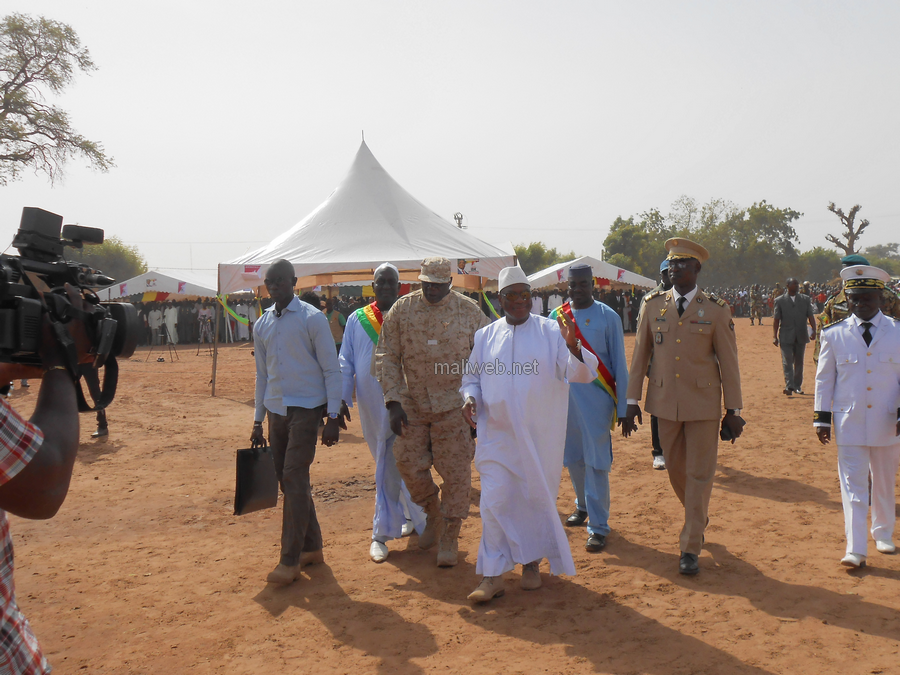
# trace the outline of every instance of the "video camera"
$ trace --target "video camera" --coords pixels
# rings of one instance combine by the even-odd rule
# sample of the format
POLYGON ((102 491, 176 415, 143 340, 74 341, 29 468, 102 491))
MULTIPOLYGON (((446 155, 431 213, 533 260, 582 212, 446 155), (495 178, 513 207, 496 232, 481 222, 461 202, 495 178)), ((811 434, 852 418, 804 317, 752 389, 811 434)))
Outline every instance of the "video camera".
MULTIPOLYGON (((48 313, 57 339, 66 351, 68 369, 76 381, 83 375, 96 376, 96 369, 105 365, 104 386, 99 400, 95 400, 95 409, 105 408, 114 398, 118 372, 116 357, 130 357, 135 351, 140 330, 138 315, 133 305, 124 303, 101 303, 94 290, 115 283, 113 279, 81 263, 68 261, 63 258, 64 247, 82 248, 83 244, 101 244, 105 237, 102 229, 70 225, 62 226, 63 217, 38 208, 24 207, 19 229, 11 244, 19 250, 20 256, 0 254, 0 362, 41 367, 41 352, 43 313, 48 313), (74 319, 82 320, 91 342, 89 354, 77 354, 74 341, 65 325, 74 319), (68 283, 85 299, 86 310, 75 308, 69 301, 63 286, 68 283), (93 357, 93 364, 83 364, 86 357, 93 357)), ((84 411, 91 410, 78 386, 79 408, 84 411)))

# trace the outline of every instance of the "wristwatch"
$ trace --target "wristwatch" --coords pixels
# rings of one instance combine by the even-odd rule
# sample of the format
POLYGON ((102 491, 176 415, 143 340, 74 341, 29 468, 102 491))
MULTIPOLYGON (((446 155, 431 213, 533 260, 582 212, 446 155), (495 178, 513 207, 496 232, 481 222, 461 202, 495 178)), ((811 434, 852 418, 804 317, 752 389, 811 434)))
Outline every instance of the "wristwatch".
POLYGON ((338 419, 339 415, 336 413, 329 413, 328 416, 330 419, 334 419, 334 420, 338 419))
POLYGON ((739 416, 741 415, 742 409, 726 409, 726 413, 729 413, 734 415, 739 416))

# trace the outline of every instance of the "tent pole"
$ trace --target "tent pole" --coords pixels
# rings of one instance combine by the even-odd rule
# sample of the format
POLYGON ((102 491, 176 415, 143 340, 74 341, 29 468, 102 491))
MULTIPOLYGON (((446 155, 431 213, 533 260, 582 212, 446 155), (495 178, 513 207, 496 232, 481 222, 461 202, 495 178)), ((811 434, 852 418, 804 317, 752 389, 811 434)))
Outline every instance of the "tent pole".
MULTIPOLYGON (((220 305, 216 300, 216 324, 214 340, 213 362, 212 366, 211 385, 211 396, 215 398, 216 394, 217 358, 218 354, 219 329, 220 305)), ((221 292, 220 286, 221 286, 220 274, 218 274, 217 295, 221 292)))
POLYGON ((214 342, 213 361, 211 385, 212 390, 211 394, 212 398, 216 396, 216 385, 217 363, 219 336, 221 308, 217 301, 216 306, 216 322, 214 342))

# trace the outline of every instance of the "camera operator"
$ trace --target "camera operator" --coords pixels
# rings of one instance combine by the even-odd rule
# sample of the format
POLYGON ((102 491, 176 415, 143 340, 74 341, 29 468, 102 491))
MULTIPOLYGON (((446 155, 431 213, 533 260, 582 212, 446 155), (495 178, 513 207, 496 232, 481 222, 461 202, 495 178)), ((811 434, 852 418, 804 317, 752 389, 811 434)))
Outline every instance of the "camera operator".
MULTIPOLYGON (((11 672, 30 675, 48 673, 50 668, 26 619, 17 606, 13 578, 13 549, 6 512, 28 519, 49 519, 57 513, 67 495, 79 441, 79 425, 75 386, 66 366, 65 352, 54 336, 49 319, 45 314, 40 352, 44 373, 34 413, 28 422, 5 401, 0 398, 0 663, 11 672)), ((73 320, 67 326, 80 348, 86 338, 81 321, 73 320)), ((66 289, 71 303, 79 309, 84 305, 80 295, 67 284, 66 289)), ((17 367, 4 364, 0 368, 1 380, 5 382, 17 367)))

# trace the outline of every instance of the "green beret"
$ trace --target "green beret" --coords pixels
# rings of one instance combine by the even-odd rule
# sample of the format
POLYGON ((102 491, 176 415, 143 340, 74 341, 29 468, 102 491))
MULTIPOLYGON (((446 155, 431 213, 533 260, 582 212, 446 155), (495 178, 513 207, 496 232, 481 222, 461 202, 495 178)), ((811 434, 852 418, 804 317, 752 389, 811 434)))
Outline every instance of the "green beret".
POLYGON ((840 262, 844 266, 869 265, 868 260, 862 256, 858 254, 852 254, 842 258, 840 262))

